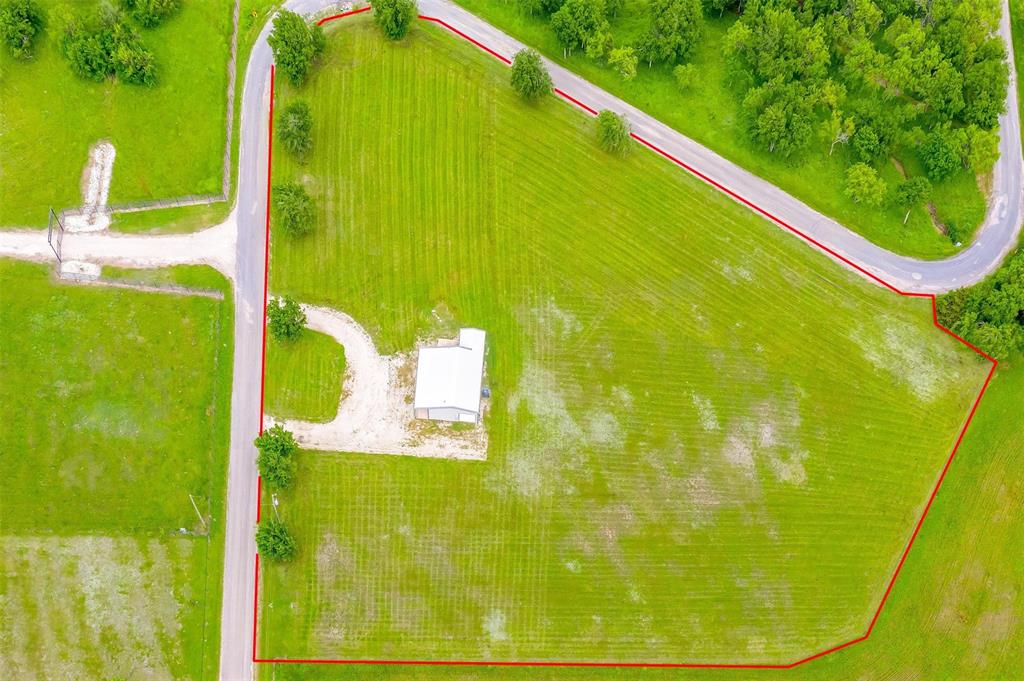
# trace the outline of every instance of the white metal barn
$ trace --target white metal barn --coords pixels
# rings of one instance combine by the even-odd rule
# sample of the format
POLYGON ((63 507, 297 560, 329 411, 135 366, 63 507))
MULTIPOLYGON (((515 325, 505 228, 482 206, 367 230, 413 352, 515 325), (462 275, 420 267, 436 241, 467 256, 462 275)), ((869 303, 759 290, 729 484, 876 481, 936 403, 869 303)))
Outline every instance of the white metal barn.
POLYGON ((480 418, 481 389, 484 360, 485 332, 474 328, 460 329, 457 344, 419 349, 414 406, 416 417, 444 421, 478 423, 480 418))

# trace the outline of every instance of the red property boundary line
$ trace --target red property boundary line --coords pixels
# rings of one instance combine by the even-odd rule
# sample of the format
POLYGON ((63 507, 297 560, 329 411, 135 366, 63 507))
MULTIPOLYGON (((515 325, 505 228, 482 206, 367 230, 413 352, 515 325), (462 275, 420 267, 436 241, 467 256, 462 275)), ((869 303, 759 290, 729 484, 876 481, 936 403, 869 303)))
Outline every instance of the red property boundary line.
MULTIPOLYGON (((998 365, 996 359, 942 325, 938 320, 935 294, 903 291, 686 163, 663 150, 635 133, 630 134, 634 140, 718 190, 819 249, 841 263, 901 296, 931 299, 933 325, 990 362, 990 368, 917 522, 864 634, 849 641, 786 664, 730 663, 680 663, 553 661, 424 660, 402 659, 325 659, 259 658, 257 652, 257 623, 259 584, 259 555, 256 554, 252 650, 254 663, 295 664, 384 665, 532 667, 654 668, 727 669, 763 670, 774 669, 791 669, 864 641, 871 635, 913 545, 928 514, 998 365)), ((266 331, 266 300, 269 266, 270 199, 270 169, 273 129, 274 71, 272 64, 268 162, 266 240, 267 247, 265 267, 264 298, 263 364, 261 369, 260 431, 262 435, 263 411, 263 370, 265 366, 266 331)), ((421 20, 437 24, 474 45, 504 63, 511 64, 511 60, 443 21, 433 17, 418 15, 421 20)), ((598 112, 560 89, 554 88, 557 95, 591 115, 596 116, 598 112)), ((369 11, 370 6, 327 17, 318 21, 318 25, 369 11)), ((257 523, 260 513, 261 481, 258 480, 257 509, 257 523)))

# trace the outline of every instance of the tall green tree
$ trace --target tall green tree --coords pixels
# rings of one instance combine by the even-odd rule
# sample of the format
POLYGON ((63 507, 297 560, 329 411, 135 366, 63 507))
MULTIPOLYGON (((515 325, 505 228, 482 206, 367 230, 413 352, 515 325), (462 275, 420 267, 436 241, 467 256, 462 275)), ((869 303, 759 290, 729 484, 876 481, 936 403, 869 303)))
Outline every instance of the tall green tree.
POLYGON ((952 131, 948 129, 936 129, 927 135, 923 143, 919 148, 919 155, 925 167, 927 175, 932 181, 939 182, 953 175, 961 166, 961 150, 952 131))
POLYGON ((297 544, 285 525, 281 521, 274 519, 263 520, 258 524, 255 539, 257 549, 261 557, 268 558, 276 561, 285 562, 293 559, 297 552, 297 544))
POLYGON ((931 192, 931 184, 925 177, 914 177, 903 181, 897 186, 894 197, 895 202, 906 210, 905 216, 903 220, 903 224, 907 223, 910 214, 914 207, 925 203, 929 200, 931 192))
POLYGON ((418 12, 415 0, 370 0, 374 15, 374 20, 387 38, 394 40, 399 40, 407 34, 418 12))
POLYGON ((813 96, 804 87, 797 83, 782 84, 773 82, 749 90, 743 101, 742 108, 748 120, 748 129, 753 140, 768 152, 788 157, 805 149, 813 135, 813 96))
POLYGON ((600 112, 596 118, 597 134, 600 147, 610 153, 622 155, 626 154, 631 148, 630 126, 625 116, 606 109, 600 112))
POLYGON ((870 206, 880 206, 886 198, 887 186, 885 182, 870 165, 862 163, 857 163, 848 168, 846 174, 845 194, 854 202, 870 206))
POLYGON ((571 55, 574 49, 582 49, 590 45, 604 45, 610 37, 610 28, 606 16, 605 0, 567 0, 551 18, 551 26, 566 55, 571 55))
POLYGON ((637 56, 633 48, 629 47, 613 48, 608 54, 608 64, 625 80, 630 80, 636 76, 638 60, 637 56))
POLYGON ((272 49, 276 66, 283 72, 290 83, 297 87, 303 84, 311 71, 314 62, 322 53, 326 45, 326 41, 322 28, 311 24, 298 14, 287 10, 280 10, 274 19, 272 32, 268 38, 268 43, 272 49))
POLYGON ((552 81, 538 53, 530 49, 523 49, 515 55, 511 70, 511 83, 514 89, 526 100, 535 101, 552 90, 552 81))
POLYGON ((267 306, 267 315, 271 334, 276 341, 290 341, 295 340, 301 335, 307 321, 306 316, 297 302, 288 296, 281 299, 270 301, 267 306))
POLYGON ((34 38, 42 30, 44 23, 42 8, 33 0, 4 0, 0 5, 0 39, 15 58, 26 60, 32 57, 31 49, 34 38))
POLYGON ((276 425, 266 430, 254 441, 258 453, 256 462, 261 477, 266 483, 270 489, 277 490, 287 489, 293 484, 296 471, 296 463, 293 456, 298 449, 292 433, 284 429, 280 425, 276 425))
POLYGON ((283 109, 278 118, 278 135, 285 148, 301 162, 305 162, 312 148, 312 117, 308 103, 301 99, 297 99, 292 101, 283 109))
POLYGON ((279 227, 287 235, 291 237, 302 236, 312 231, 315 220, 315 207, 312 199, 301 184, 294 182, 274 185, 272 195, 272 211, 274 219, 274 226, 279 227))
POLYGON ((649 24, 647 39, 642 42, 641 57, 650 64, 657 62, 673 64, 687 59, 692 53, 702 36, 704 23, 702 7, 700 0, 653 0, 648 8, 649 24))

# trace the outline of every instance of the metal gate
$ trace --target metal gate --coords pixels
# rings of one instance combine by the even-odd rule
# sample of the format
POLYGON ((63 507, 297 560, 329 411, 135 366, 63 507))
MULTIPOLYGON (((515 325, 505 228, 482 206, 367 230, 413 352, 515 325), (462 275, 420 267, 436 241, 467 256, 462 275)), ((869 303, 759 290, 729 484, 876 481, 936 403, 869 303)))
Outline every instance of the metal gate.
POLYGON ((49 212, 48 237, 48 242, 56 256, 58 262, 62 262, 62 242, 64 234, 64 227, 61 217, 50 207, 49 212))

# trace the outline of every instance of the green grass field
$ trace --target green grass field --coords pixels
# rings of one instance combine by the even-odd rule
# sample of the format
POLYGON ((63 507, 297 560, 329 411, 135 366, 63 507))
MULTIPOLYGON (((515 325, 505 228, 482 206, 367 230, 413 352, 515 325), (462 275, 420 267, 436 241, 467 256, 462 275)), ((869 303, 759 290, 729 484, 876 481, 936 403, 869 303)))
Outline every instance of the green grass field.
MULTIPOLYGON (((0 409, 7 427, 0 429, 0 458, 7 476, 0 498, 0 601, 5 615, 0 623, 0 675, 4 678, 212 678, 218 658, 225 483, 230 395, 232 313, 230 300, 57 283, 46 266, 0 260, 0 409), (189 500, 190 493, 212 529, 208 533, 189 500)), ((146 282, 212 286, 230 294, 227 282, 207 268, 187 268, 146 278, 146 282)))
POLYGON ((306 329, 300 338, 292 342, 279 342, 271 338, 267 339, 265 412, 279 418, 295 418, 313 421, 331 421, 337 414, 345 368, 344 349, 332 337, 306 329))
MULTIPOLYGON (((217 0, 188 0, 180 11, 156 29, 142 31, 143 39, 156 56, 159 83, 154 89, 113 83, 99 84, 76 78, 58 51, 56 34, 48 28, 37 41, 34 60, 26 63, 15 61, 4 50, 0 57, 0 98, 4 103, 0 118, 3 143, 0 147, 0 226, 45 226, 48 207, 62 208, 81 204, 80 182, 90 146, 101 139, 109 139, 117 150, 109 199, 111 203, 220 192, 226 116, 227 62, 230 48, 232 4, 217 0)), ((79 0, 70 4, 77 10, 91 8, 96 2, 79 0)), ((59 6, 57 0, 41 0, 46 11, 59 6)))
MULTIPOLYGON (((843 193, 848 151, 840 145, 830 158, 826 140, 815 139, 804 156, 791 162, 752 147, 739 119, 739 98, 728 82, 723 50, 724 35, 736 15, 708 21, 705 36, 692 58, 700 76, 688 92, 680 93, 669 67, 641 65, 637 78, 624 82, 619 75, 579 53, 569 58, 562 57, 562 49, 545 16, 531 16, 521 11, 517 3, 504 0, 456 0, 457 3, 547 56, 741 166, 757 174, 888 250, 921 258, 944 258, 956 250, 950 240, 933 227, 924 208, 915 209, 906 227, 902 223, 904 213, 897 207, 868 208, 851 202, 843 193)), ((934 198, 940 220, 968 238, 984 218, 985 200, 973 175, 965 171, 935 186, 934 198)), ((617 18, 610 21, 615 44, 630 44, 647 32, 646 0, 627 0, 617 18)), ((878 172, 891 185, 901 179, 895 167, 885 163, 878 172)), ((900 159, 906 166, 917 160, 907 153, 900 159)))
MULTIPOLYGON (((410 349, 415 339, 451 331, 439 318, 488 329, 488 382, 493 391, 488 462, 472 463, 346 454, 304 454, 295 491, 280 495, 280 512, 302 545, 296 562, 261 571, 260 654, 285 657, 729 661, 788 661, 858 636, 866 626, 987 367, 931 326, 927 301, 904 299, 872 286, 658 158, 638 149, 622 160, 597 149, 592 121, 552 98, 530 107, 511 94, 505 68, 435 29, 419 26, 403 44, 385 43, 366 19, 332 29, 326 62, 302 93, 315 108, 315 153, 307 167, 276 154, 275 179, 300 178, 322 205, 314 235, 298 241, 272 239, 271 286, 275 293, 344 310, 367 328, 383 352, 410 349)), ((283 87, 278 107, 296 94, 283 87)))

